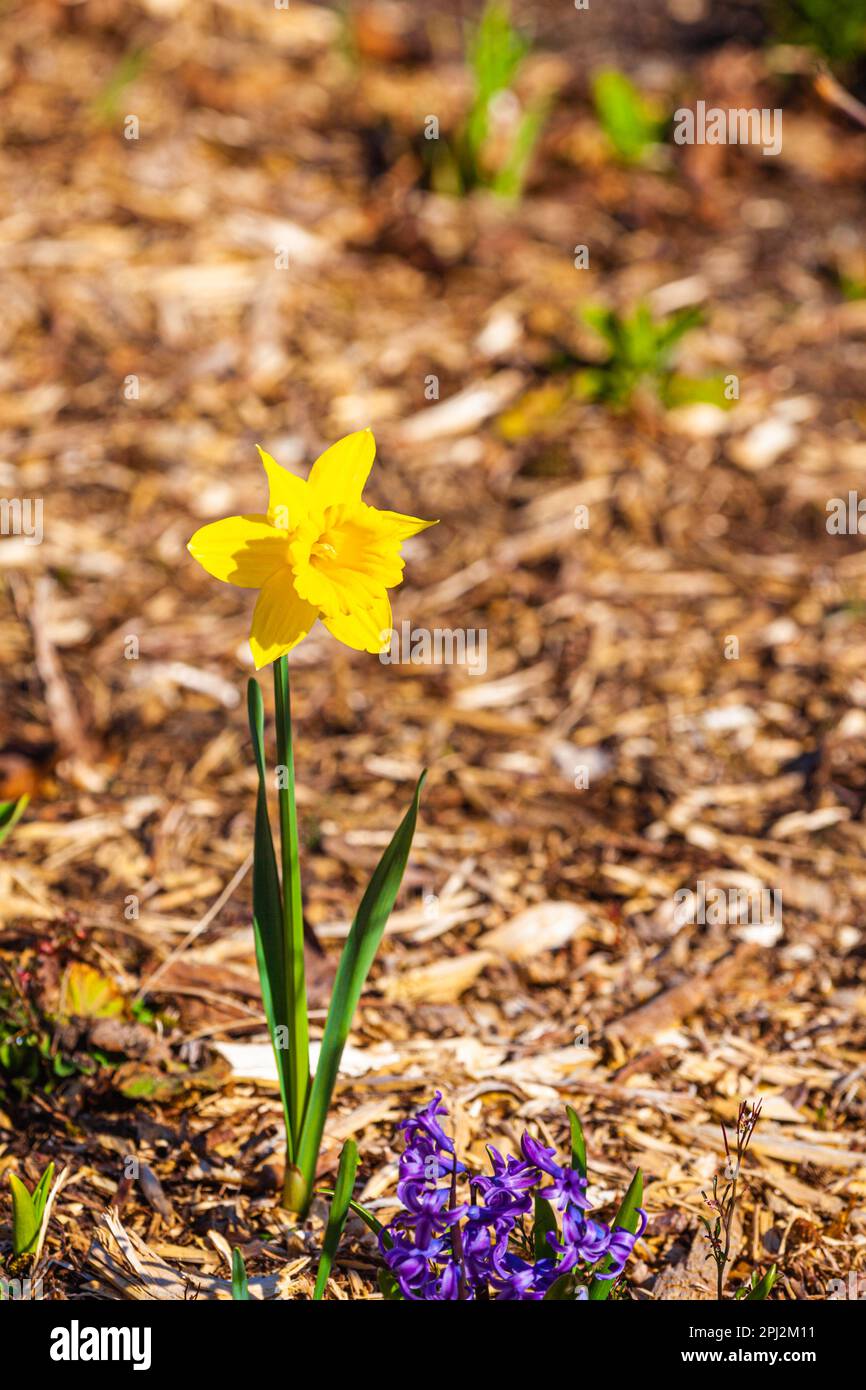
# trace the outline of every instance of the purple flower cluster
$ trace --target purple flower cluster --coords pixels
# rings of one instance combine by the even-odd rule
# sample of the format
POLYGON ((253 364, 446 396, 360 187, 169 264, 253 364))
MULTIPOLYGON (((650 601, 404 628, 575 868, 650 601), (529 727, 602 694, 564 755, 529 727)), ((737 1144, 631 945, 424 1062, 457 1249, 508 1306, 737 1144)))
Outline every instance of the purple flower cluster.
POLYGON ((399 1164, 398 1196, 404 1208, 379 1235, 380 1250, 404 1298, 415 1301, 473 1299, 540 1300, 560 1277, 570 1273, 585 1283, 576 1286, 575 1297, 586 1299, 594 1265, 607 1256, 612 1262, 595 1276, 610 1279, 619 1274, 647 1222, 642 1210, 637 1234, 590 1219, 585 1180, 576 1169, 557 1165, 554 1152, 525 1133, 521 1142, 522 1158, 504 1157, 490 1146, 491 1175, 469 1175, 456 1157, 453 1142, 443 1129, 438 1117, 447 1113, 438 1091, 431 1102, 402 1124, 406 1145, 399 1164), (550 1253, 537 1259, 525 1223, 532 1216, 536 1194, 554 1204, 561 1214, 561 1230, 552 1230, 547 1237, 550 1253), (469 1200, 458 1201, 458 1179, 469 1184, 469 1200))

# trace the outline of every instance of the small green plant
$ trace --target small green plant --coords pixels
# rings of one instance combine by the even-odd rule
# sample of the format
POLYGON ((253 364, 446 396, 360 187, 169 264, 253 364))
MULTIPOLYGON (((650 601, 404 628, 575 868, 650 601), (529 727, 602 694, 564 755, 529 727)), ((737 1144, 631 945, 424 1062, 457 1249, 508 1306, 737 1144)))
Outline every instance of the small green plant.
POLYGON ((34 1254, 38 1245, 48 1198, 54 1174, 54 1165, 51 1161, 31 1193, 14 1173, 9 1174, 13 1208, 13 1254, 16 1259, 34 1254))
POLYGON ((329 1216, 318 1269, 313 1300, 318 1301, 323 1298, 329 1276, 350 1208, 358 1163, 358 1152, 356 1144, 350 1139, 345 1142, 341 1152, 336 1182, 331 1201, 329 1216))
POLYGON ((4 842, 23 815, 29 801, 29 796, 24 795, 16 800, 0 801, 0 846, 4 842))
MULTIPOLYGON (((52 1053, 51 1035, 40 1028, 36 1029, 25 1025, 18 1031, 13 1031, 0 1042, 0 1096, 8 1085, 18 1097, 24 1097, 35 1087, 42 1087, 49 1092, 58 1082, 81 1070, 78 1066, 69 1062, 61 1053, 52 1053)), ((9 1027, 9 1019, 0 1006, 0 1028, 9 1027)))
POLYGON ((854 62, 866 54, 866 10, 862 0, 770 0, 770 20, 776 36, 786 42, 811 48, 828 60, 832 64, 846 64, 854 62))
POLYGON ((246 1301, 250 1300, 247 1274, 244 1260, 240 1248, 234 1247, 232 1254, 232 1301, 246 1301))
POLYGON ((0 960, 0 1096, 5 1096, 7 1089, 19 1097, 26 1096, 34 1086, 42 1085, 49 1089, 58 1081, 74 1073, 78 1067, 67 1061, 62 1052, 53 1047, 54 1028, 50 1019, 45 1016, 23 985, 19 974, 0 960))
POLYGON ((866 281, 862 281, 852 277, 840 275, 839 280, 840 289, 845 299, 849 301, 858 301, 866 299, 866 281))
POLYGON ((704 379, 685 377, 674 371, 672 364, 674 350, 686 333, 703 321, 700 312, 693 308, 678 311, 660 320, 654 318, 647 304, 639 304, 631 315, 624 316, 611 309, 592 307, 584 310, 583 319, 605 341, 609 357, 600 366, 579 370, 574 385, 580 398, 607 403, 617 409, 627 406, 639 390, 649 388, 666 408, 703 401, 723 407, 731 403, 726 399, 724 379, 716 377, 704 379))
POLYGON ((512 89, 532 44, 512 26, 508 0, 488 0, 477 27, 467 33, 466 60, 473 77, 473 95, 471 107, 452 147, 443 141, 437 150, 433 181, 439 191, 463 194, 482 186, 505 198, 518 198, 523 190, 530 160, 546 120, 549 105, 547 97, 532 100, 516 115, 501 140, 497 131, 497 108, 518 101, 512 89))
POLYGON ((110 125, 116 122, 121 112, 121 104, 126 88, 136 80, 145 67, 148 57, 147 51, 142 48, 133 48, 121 57, 101 90, 92 103, 92 110, 97 119, 104 125, 110 125))
MULTIPOLYGON (((723 1300, 727 1267, 731 1259, 732 1229, 737 1204, 744 1181, 742 1171, 743 1161, 761 1113, 762 1103, 759 1099, 753 1106, 743 1101, 738 1110, 734 1149, 732 1153, 725 1124, 721 1125, 725 1151, 725 1183, 721 1186, 718 1175, 713 1177, 712 1196, 702 1193, 713 1218, 701 1217, 717 1272, 717 1299, 723 1300)), ((736 1300, 761 1301, 767 1298, 777 1279, 777 1267, 773 1264, 761 1279, 754 1271, 749 1284, 737 1290, 734 1296, 736 1300)))
POLYGON ((32 972, 12 969, 0 959, 0 1097, 25 1098, 35 1088, 51 1092, 60 1082, 75 1075, 95 1076, 100 1067, 110 1065, 113 1057, 90 1039, 91 1030, 100 1021, 124 1016, 125 1000, 114 982, 87 963, 75 960, 65 969, 56 1001, 46 1001, 32 972))
POLYGON ((777 1266, 773 1264, 759 1280, 757 1271, 753 1271, 748 1285, 736 1290, 735 1300, 762 1301, 767 1299, 778 1278, 777 1266))
POLYGON ((596 115, 609 143, 619 159, 628 164, 640 163, 661 141, 666 124, 653 103, 646 99, 624 73, 614 69, 604 69, 594 76, 592 89, 596 115))

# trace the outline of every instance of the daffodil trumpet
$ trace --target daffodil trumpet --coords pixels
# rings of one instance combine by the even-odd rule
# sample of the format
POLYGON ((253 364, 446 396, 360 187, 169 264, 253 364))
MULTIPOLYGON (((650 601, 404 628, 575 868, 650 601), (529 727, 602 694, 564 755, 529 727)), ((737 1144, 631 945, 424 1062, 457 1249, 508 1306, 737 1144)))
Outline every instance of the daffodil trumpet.
POLYGON ((379 653, 389 644, 392 622, 388 590, 402 581, 401 544, 433 523, 367 505, 361 496, 376 453, 372 433, 366 429, 337 442, 315 462, 306 481, 281 468, 271 456, 259 450, 269 485, 268 511, 225 519, 200 528, 188 543, 191 554, 214 578, 258 591, 249 644, 257 670, 273 662, 277 761, 276 771, 281 851, 278 867, 269 814, 264 707, 258 681, 249 680, 248 713, 258 777, 253 864, 253 927, 264 1009, 275 1054, 286 1132, 286 1164, 282 1206, 304 1218, 311 1200, 326 1119, 351 1021, 398 892, 409 854, 425 773, 420 778, 411 804, 372 877, 354 919, 339 962, 315 1071, 311 1076, 288 654, 319 620, 338 640, 357 650, 379 653))

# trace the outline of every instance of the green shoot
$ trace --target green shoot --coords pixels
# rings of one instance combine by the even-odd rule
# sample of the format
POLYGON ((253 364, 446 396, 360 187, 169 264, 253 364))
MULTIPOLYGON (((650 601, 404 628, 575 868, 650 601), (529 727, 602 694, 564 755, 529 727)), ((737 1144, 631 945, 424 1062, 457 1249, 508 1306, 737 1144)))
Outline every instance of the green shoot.
POLYGON ((626 76, 615 69, 606 69, 596 74, 593 81, 593 99, 598 120, 612 149, 625 164, 638 164, 661 141, 666 123, 626 76))
POLYGON ((778 1269, 774 1263, 759 1281, 756 1270, 752 1272, 749 1285, 740 1288, 735 1295, 735 1300, 758 1301, 763 1301, 767 1299, 778 1277, 778 1269))
POLYGON ((566 1106, 567 1114, 569 1121, 571 1136, 571 1168, 579 1172, 584 1179, 587 1175, 587 1161, 585 1139, 580 1121, 572 1106, 566 1106))
POLYGON ((38 1245, 48 1198, 54 1174, 54 1165, 51 1161, 31 1193, 15 1174, 9 1173, 13 1207, 13 1253, 16 1258, 34 1254, 38 1245))
POLYGON ((840 273, 838 277, 839 287, 844 298, 849 301, 857 301, 866 299, 866 281, 840 273))
POLYGON ((555 1239, 558 1234, 557 1222, 552 1204, 536 1192, 534 1203, 534 1223, 533 1238, 534 1258, 538 1260, 549 1257, 551 1253, 547 1235, 552 1235, 555 1239))
POLYGON ((771 0, 770 15, 776 35, 782 41, 811 48, 833 64, 849 64, 866 54, 866 12, 862 0, 771 0))
POLYGON ((726 407, 725 383, 720 377, 703 380, 681 376, 674 371, 672 363, 675 349, 686 333, 703 321, 700 312, 693 308, 678 311, 661 320, 655 320, 646 304, 640 304, 630 316, 623 316, 610 309, 589 308, 584 311, 584 320, 603 339, 608 351, 607 360, 597 367, 584 369, 577 374, 575 387, 578 397, 607 404, 617 410, 628 406, 638 391, 649 388, 666 408, 701 401, 726 407))
MULTIPOLYGON (((643 1180, 641 1170, 637 1169, 630 1185, 618 1209, 613 1222, 613 1227, 621 1227, 633 1234, 637 1230, 640 1220, 638 1210, 641 1206, 643 1195, 643 1180)), ((589 1290, 589 1301, 606 1301, 615 1280, 595 1277, 591 1282, 589 1290)), ((603 1273, 613 1262, 608 1255, 599 1267, 597 1273, 603 1273)))
POLYGON ((316 1302, 323 1298, 328 1279, 348 1215, 358 1164, 358 1150, 353 1140, 349 1139, 345 1143, 341 1152, 336 1183, 331 1203, 329 1217, 321 1255, 313 1298, 316 1302))
POLYGON ((477 188, 487 188, 503 198, 519 198, 527 176, 530 161, 546 120, 549 104, 546 97, 534 99, 521 109, 513 89, 532 44, 511 24, 509 0, 488 0, 477 27, 467 32, 466 61, 474 80, 471 106, 452 147, 440 147, 433 181, 442 192, 467 193, 477 188))
POLYGON ((4 842, 25 811, 29 801, 29 796, 25 794, 16 800, 6 801, 0 801, 0 846, 4 842))
POLYGON ((250 1300, 245 1263, 240 1248, 234 1247, 232 1254, 232 1301, 239 1301, 250 1300))
POLYGON ((123 95, 126 89, 141 73, 147 62, 147 51, 142 48, 133 48, 121 57, 108 80, 93 102, 93 111, 100 122, 106 125, 111 125, 118 119, 123 95))

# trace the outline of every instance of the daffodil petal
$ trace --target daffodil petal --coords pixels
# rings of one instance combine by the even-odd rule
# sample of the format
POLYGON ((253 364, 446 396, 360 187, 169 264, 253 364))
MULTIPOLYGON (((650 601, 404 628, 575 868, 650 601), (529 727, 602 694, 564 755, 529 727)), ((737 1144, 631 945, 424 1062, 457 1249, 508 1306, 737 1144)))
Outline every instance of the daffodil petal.
POLYGON ((260 588, 275 571, 287 563, 287 536, 270 524, 266 516, 252 514, 230 517, 204 526, 195 533, 188 544, 188 550, 209 574, 220 580, 247 588, 260 588))
POLYGON ((269 487, 268 518, 282 532, 292 531, 305 520, 308 514, 311 500, 307 482, 279 465, 275 459, 257 445, 259 454, 267 475, 269 487))
POLYGON ((400 542, 432 526, 438 524, 438 520, 425 520, 391 511, 370 507, 366 510, 372 514, 371 523, 381 530, 389 538, 400 542))
POLYGON ((311 469, 308 481, 321 506, 333 504, 358 504, 375 458, 375 441, 371 429, 366 429, 344 437, 329 448, 316 460, 311 469))
POLYGON ((306 636, 318 617, 317 609, 299 597, 294 587, 291 570, 285 567, 270 576, 262 588, 253 614, 250 643, 256 669, 263 667, 287 652, 306 636))
POLYGON ((322 621, 330 633, 337 639, 353 649, 378 654, 387 649, 393 624, 391 606, 387 593, 382 593, 370 607, 359 609, 347 614, 341 613, 330 616, 322 615, 322 621))

